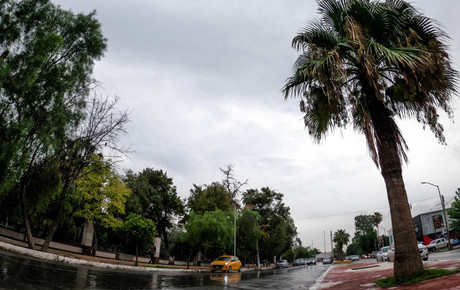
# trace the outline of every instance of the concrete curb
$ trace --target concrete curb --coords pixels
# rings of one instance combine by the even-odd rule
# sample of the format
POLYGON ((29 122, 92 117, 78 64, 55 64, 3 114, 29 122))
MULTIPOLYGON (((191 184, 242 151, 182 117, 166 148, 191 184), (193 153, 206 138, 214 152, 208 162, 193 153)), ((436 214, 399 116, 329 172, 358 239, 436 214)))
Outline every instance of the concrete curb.
POLYGON ((125 270, 147 272, 184 272, 188 273, 195 272, 202 272, 198 269, 181 269, 161 268, 139 267, 123 265, 112 264, 99 262, 90 261, 79 259, 61 256, 51 253, 47 253, 29 249, 14 245, 3 242, 0 241, 0 248, 9 251, 41 259, 50 261, 61 262, 74 265, 96 267, 106 269, 121 270, 125 270))

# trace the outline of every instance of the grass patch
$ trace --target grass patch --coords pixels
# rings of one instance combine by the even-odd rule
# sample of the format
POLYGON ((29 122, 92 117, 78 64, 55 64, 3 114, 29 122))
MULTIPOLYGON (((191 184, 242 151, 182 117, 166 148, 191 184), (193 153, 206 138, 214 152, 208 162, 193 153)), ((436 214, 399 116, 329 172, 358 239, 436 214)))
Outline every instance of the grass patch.
POLYGON ((397 281, 394 276, 379 279, 375 283, 380 287, 385 288, 394 287, 402 285, 406 285, 410 284, 417 283, 427 280, 445 276, 447 275, 454 274, 460 272, 460 270, 435 269, 434 269, 426 269, 421 272, 417 274, 415 274, 411 277, 409 277, 403 281, 397 281))

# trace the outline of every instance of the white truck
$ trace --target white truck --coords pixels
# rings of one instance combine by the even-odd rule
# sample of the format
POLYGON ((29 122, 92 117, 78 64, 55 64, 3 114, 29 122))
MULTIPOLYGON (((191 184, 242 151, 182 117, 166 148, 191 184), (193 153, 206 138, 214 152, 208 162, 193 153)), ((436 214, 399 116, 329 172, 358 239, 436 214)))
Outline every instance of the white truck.
POLYGON ((427 245, 428 250, 433 252, 437 250, 437 249, 444 248, 448 246, 448 242, 447 239, 443 238, 433 240, 429 245, 427 245))

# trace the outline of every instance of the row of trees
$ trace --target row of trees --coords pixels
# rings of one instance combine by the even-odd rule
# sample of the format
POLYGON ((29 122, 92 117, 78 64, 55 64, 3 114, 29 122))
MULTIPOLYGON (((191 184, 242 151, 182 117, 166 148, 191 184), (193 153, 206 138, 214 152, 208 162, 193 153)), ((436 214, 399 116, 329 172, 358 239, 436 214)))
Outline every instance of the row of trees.
POLYGON ((65 202, 77 196, 76 183, 94 161, 94 156, 109 148, 117 152, 125 152, 117 144, 117 140, 124 131, 124 126, 128 120, 128 113, 115 111, 116 99, 91 96, 96 83, 92 76, 94 64, 103 54, 106 48, 106 40, 102 34, 100 25, 92 13, 85 15, 65 11, 46 0, 36 1, 31 0, 19 1, 2 1, 0 12, 0 55, 0 190, 1 206, 7 223, 19 225, 25 230, 29 247, 34 248, 34 232, 47 239, 41 249, 45 251, 68 210, 65 202))
POLYGON ((344 229, 337 230, 334 234, 333 240, 335 244, 335 248, 334 250, 337 254, 339 260, 343 260, 343 246, 348 245, 346 251, 347 255, 357 254, 358 255, 364 255, 379 249, 384 244, 388 245, 388 237, 383 236, 381 238, 378 233, 379 225, 382 220, 382 215, 378 212, 376 212, 372 215, 360 215, 355 217, 355 233, 350 244, 350 235, 344 229))
POLYGON ((84 223, 93 223, 95 231, 94 246, 131 251, 144 247, 144 243, 152 241, 152 235, 156 233, 163 239, 165 257, 172 250, 176 256, 185 256, 199 250, 208 258, 224 252, 230 253, 236 231, 238 251, 249 257, 255 251, 266 259, 284 253, 292 248, 296 229, 287 206, 282 201, 283 195, 269 188, 251 189, 242 194, 241 189, 247 182, 239 182, 234 178, 231 165, 223 169, 224 180, 209 185, 193 186, 188 200, 180 200, 172 180, 164 171, 148 168, 137 174, 129 170, 123 178, 116 173, 113 162, 120 153, 124 155, 128 151, 117 144, 128 120, 128 111, 116 111, 117 99, 98 97, 93 93, 98 84, 92 75, 94 63, 104 55, 107 43, 94 12, 86 15, 63 10, 48 0, 32 0, 18 1, 3 1, 0 7, 0 137, 0 209, 4 214, 0 217, 5 225, 25 232, 29 248, 36 248, 34 237, 38 236, 47 239, 41 249, 46 252, 51 240, 79 242, 84 223))

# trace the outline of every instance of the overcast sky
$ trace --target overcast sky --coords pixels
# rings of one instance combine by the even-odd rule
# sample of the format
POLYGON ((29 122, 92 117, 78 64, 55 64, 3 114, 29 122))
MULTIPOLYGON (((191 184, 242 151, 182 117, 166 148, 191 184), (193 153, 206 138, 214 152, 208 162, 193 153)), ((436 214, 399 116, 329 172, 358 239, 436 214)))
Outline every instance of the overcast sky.
MULTIPOLYGON (((284 101, 281 89, 286 79, 290 76, 297 53, 291 46, 291 39, 311 20, 318 17, 316 0, 242 0, 222 1, 210 0, 178 1, 140 0, 122 1, 100 0, 52 0, 57 4, 76 13, 96 11, 104 34, 108 40, 108 49, 103 59, 96 65, 95 76, 101 83, 99 94, 120 97, 120 110, 132 110, 127 135, 120 141, 125 145, 132 145, 133 153, 119 165, 120 170, 130 169, 137 173, 148 167, 165 170, 173 179, 181 198, 187 198, 192 184, 209 184, 223 178, 219 168, 233 163, 237 180, 249 179, 246 189, 268 187, 284 194, 285 205, 289 206, 300 237, 305 245, 330 250, 330 230, 344 229, 353 237, 354 229, 354 216, 362 214, 372 214, 377 211, 383 214, 382 231, 391 228, 388 203, 383 179, 369 156, 364 137, 350 130, 335 130, 320 144, 314 143, 304 128, 297 98, 284 101)), ((421 180, 438 184, 447 201, 454 197, 456 188, 460 187, 460 146, 458 97, 454 97, 455 117, 452 121, 442 115, 448 146, 439 145, 432 133, 413 120, 398 121, 410 150, 408 154, 410 162, 404 169, 405 182, 413 216, 426 211, 440 209, 437 188, 421 184, 421 180)), ((417 0, 411 2, 422 13, 437 20, 451 38, 448 43, 455 68, 460 69, 460 21, 457 14, 460 9, 460 0, 417 0)))

